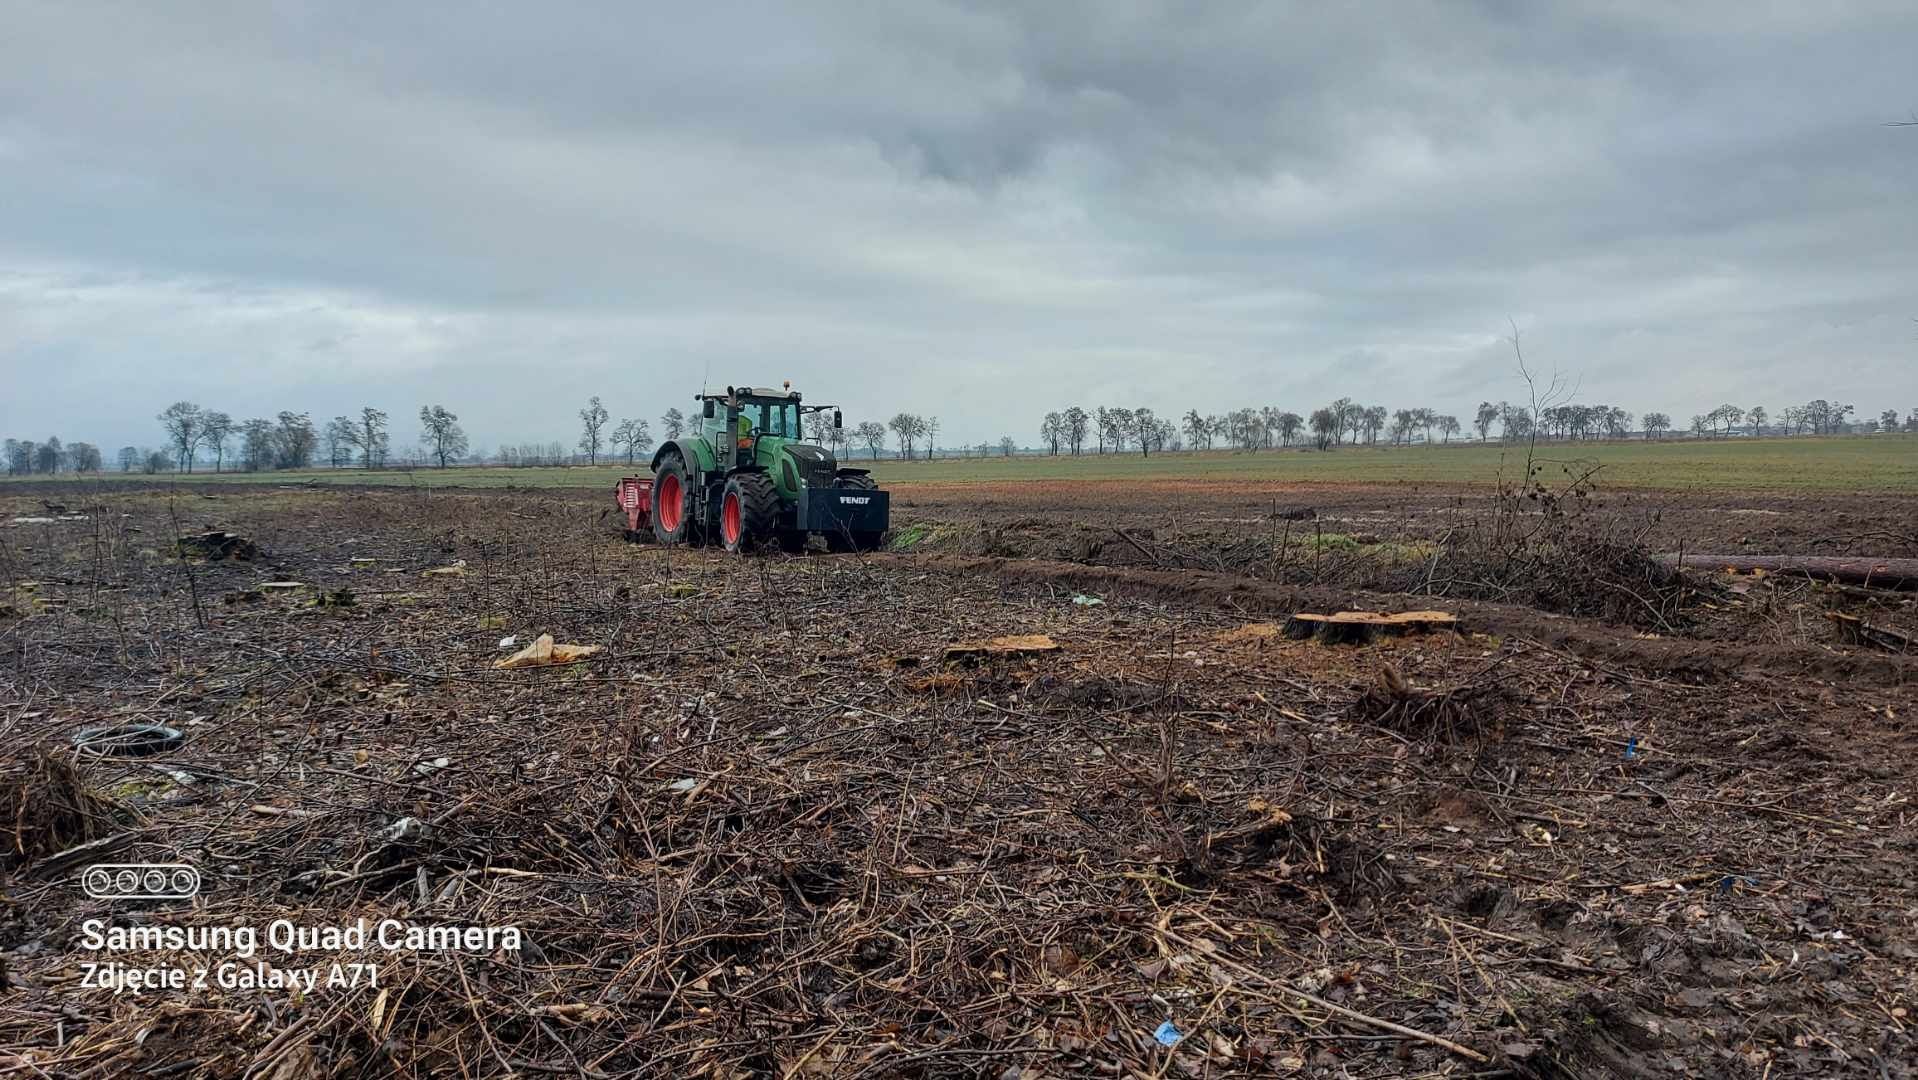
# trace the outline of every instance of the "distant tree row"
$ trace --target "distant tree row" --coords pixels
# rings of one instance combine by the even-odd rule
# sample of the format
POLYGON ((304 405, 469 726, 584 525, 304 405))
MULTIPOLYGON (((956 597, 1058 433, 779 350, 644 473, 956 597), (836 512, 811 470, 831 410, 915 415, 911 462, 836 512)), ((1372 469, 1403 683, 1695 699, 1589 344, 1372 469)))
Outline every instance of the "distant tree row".
MULTIPOLYGON (((157 417, 168 443, 170 467, 190 474, 202 451, 212 455, 215 472, 224 471, 230 458, 244 471, 307 468, 324 449, 325 459, 334 469, 358 465, 369 470, 386 467, 390 452, 389 413, 367 405, 356 415, 339 415, 317 429, 309 412, 280 411, 274 419, 254 418, 236 424, 226 412, 206 409, 188 400, 172 404, 157 417)), ((420 407, 421 440, 426 456, 443 468, 468 454, 468 440, 455 415, 438 404, 420 407)), ((126 446, 119 455, 122 472, 151 465, 151 452, 126 446)))
MULTIPOLYGON (((1137 446, 1144 452, 1168 448, 1259 450, 1307 443, 1326 450, 1342 444, 1377 444, 1382 436, 1392 444, 1448 442, 1466 430, 1458 417, 1424 407, 1390 410, 1341 398, 1304 416, 1273 407, 1239 409, 1229 413, 1208 415, 1189 409, 1177 427, 1156 418, 1149 409, 1101 408, 1091 413, 1078 406, 1045 414, 1039 431, 1049 453, 1079 455, 1094 438, 1097 453, 1137 446)), ((1634 433, 1634 413, 1613 405, 1554 404, 1535 410, 1521 404, 1482 401, 1471 420, 1479 441, 1492 440, 1494 426, 1501 441, 1625 439, 1634 433)), ((1693 418, 1691 431, 1701 438, 1735 433, 1836 434, 1857 430, 1918 432, 1918 410, 1912 410, 1901 425, 1896 410, 1885 410, 1877 420, 1855 425, 1846 422, 1854 407, 1819 400, 1781 410, 1782 424, 1768 428, 1771 417, 1765 408, 1724 405, 1693 418)), ((1656 439, 1673 432, 1671 416, 1649 410, 1638 421, 1645 438, 1656 439)))
POLYGON ((84 473, 99 473, 103 467, 101 451, 92 444, 84 442, 65 444, 57 437, 50 437, 43 441, 6 439, 4 445, 5 465, 8 475, 53 475, 65 472, 84 473))
POLYGON ((1099 407, 1091 413, 1078 405, 1060 411, 1050 412, 1041 420, 1040 435, 1052 456, 1065 452, 1076 456, 1083 452, 1089 439, 1094 440, 1097 453, 1124 452, 1128 446, 1136 446, 1144 457, 1155 451, 1179 448, 1180 429, 1169 420, 1160 418, 1149 408, 1099 407))
MULTIPOLYGON (((1250 451, 1307 443, 1326 450, 1342 444, 1450 441, 1465 430, 1458 417, 1423 407, 1392 410, 1341 398, 1305 415, 1268 406, 1208 415, 1189 409, 1176 424, 1146 408, 1074 406, 1045 414, 1039 427, 1042 444, 1051 455, 1114 452, 1226 448, 1250 451)), ((167 449, 122 446, 115 460, 121 472, 191 472, 203 451, 218 473, 231 463, 246 471, 306 468, 320 458, 333 467, 383 468, 391 457, 388 413, 370 406, 315 427, 309 413, 289 411, 236 423, 228 414, 180 400, 158 415, 167 449)), ((1821 398, 1781 409, 1775 418, 1762 406, 1721 405, 1691 418, 1689 430, 1693 437, 1918 432, 1918 411, 1883 410, 1876 419, 1853 421, 1855 406, 1821 398)), ((1551 404, 1541 408, 1481 401, 1470 424, 1480 441, 1501 441, 1623 439, 1634 432, 1634 414, 1612 405, 1551 404)), ((856 446, 877 460, 891 437, 902 460, 937 454, 940 419, 900 411, 887 422, 865 421, 844 428, 822 424, 809 435, 843 456, 856 446)), ((51 437, 43 441, 6 439, 3 462, 10 476, 101 472, 105 466, 98 446, 51 437)), ((595 465, 605 449, 632 465, 655 444, 648 420, 629 417, 612 426, 610 412, 596 395, 580 411, 579 454, 595 465)), ((444 468, 473 455, 458 416, 438 404, 419 407, 420 444, 409 456, 444 468)), ((559 466, 576 461, 559 442, 501 445, 496 460, 507 466, 559 466)), ((1669 414, 1647 410, 1636 424, 1646 439, 1661 439, 1676 430, 1669 414)), ((663 440, 682 438, 693 425, 677 407, 658 418, 663 440)), ((1018 444, 1006 435, 996 443, 980 442, 961 451, 1012 456, 1018 444)))

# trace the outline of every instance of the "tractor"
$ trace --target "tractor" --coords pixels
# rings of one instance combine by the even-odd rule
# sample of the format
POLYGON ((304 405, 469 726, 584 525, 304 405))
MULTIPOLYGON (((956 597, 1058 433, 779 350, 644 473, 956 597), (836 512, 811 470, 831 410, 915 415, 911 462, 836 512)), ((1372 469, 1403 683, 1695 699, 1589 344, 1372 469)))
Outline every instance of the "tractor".
POLYGON ((724 394, 699 394, 694 432, 664 443, 654 455, 650 485, 644 478, 622 479, 616 493, 633 534, 649 517, 653 537, 665 545, 719 545, 734 553, 777 548, 794 554, 803 550, 810 535, 820 534, 835 553, 876 549, 889 525, 889 495, 877 487, 868 470, 840 466, 829 449, 802 441, 806 426, 830 422, 836 431, 844 425, 837 407, 806 405, 788 382, 783 389, 728 387, 724 394))

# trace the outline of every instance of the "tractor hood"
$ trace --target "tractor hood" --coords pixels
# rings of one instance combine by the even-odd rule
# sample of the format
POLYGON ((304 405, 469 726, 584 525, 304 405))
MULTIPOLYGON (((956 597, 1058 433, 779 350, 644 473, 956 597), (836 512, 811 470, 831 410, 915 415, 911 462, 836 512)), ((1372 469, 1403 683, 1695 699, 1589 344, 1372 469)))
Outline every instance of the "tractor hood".
MULTIPOLYGON (((836 469, 836 461, 832 453, 816 445, 778 440, 778 447, 762 447, 759 461, 768 468, 782 497, 796 499, 803 487, 823 488, 832 486, 836 469)), ((771 439, 763 439, 761 444, 776 441, 771 439)))

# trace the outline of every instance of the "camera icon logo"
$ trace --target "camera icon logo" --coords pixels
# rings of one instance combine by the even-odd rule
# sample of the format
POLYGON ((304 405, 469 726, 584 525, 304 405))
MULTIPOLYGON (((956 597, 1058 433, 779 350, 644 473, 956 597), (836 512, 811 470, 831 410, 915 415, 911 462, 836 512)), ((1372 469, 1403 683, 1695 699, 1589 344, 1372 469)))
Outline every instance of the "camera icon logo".
POLYGON ((200 892, 203 883, 197 869, 184 864, 92 864, 81 875, 82 888, 89 897, 111 900, 179 900, 192 898, 200 892))

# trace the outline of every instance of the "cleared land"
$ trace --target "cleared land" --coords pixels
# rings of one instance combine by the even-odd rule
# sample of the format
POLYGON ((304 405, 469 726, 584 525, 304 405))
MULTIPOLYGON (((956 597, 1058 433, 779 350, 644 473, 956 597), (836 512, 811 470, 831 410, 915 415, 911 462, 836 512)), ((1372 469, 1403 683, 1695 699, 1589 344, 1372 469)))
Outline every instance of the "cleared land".
MULTIPOLYGON (((1327 453, 1299 450, 1163 454, 1144 459, 1138 453, 915 461, 851 459, 890 486, 991 484, 1034 480, 1226 483, 1490 485, 1522 478, 1526 450, 1492 443, 1397 448, 1343 447, 1327 453)), ((1864 437, 1633 441, 1540 444, 1534 456, 1550 470, 1600 468, 1598 477, 1606 487, 1809 492, 1918 491, 1918 435, 1864 437)), ((623 465, 592 467, 508 469, 479 466, 406 471, 318 470, 256 474, 192 475, 192 482, 306 482, 412 486, 609 488, 618 477, 634 471, 623 465)), ((168 482, 175 478, 108 475, 101 478, 168 482)))
MULTIPOLYGON (((939 1077, 1910 1076, 1917 951, 1915 657, 1845 642, 1825 612, 1918 633, 1912 594, 1770 577, 1668 576, 1643 548, 1700 538, 1769 549, 1918 555, 1918 499, 1898 494, 1772 497, 1656 492, 1575 501, 1563 520, 1468 489, 1108 480, 903 488, 894 553, 743 559, 618 541, 604 491, 48 486, 0 491, 0 737, 16 749, 1 767, 0 1067, 23 1075, 939 1077), (81 925, 333 924, 358 918, 520 928, 520 950, 265 953, 275 969, 373 961, 380 985, 306 992, 217 985, 176 997, 81 988, 81 925), (1294 611, 1454 611, 1463 630, 1346 646, 1284 640, 1278 625, 1294 611), (194 906, 87 899, 75 886, 80 863, 192 862, 209 884, 194 906), (148 757, 75 754, 76 731, 112 722, 166 723, 185 739, 148 757), (539 634, 604 650, 569 666, 498 671, 495 660, 539 634), (1048 635, 1057 650, 949 662, 949 647, 1004 635, 1048 635), (214 529, 247 537, 251 560, 182 558, 174 538, 214 529)), ((182 962, 177 951, 139 950, 112 958, 139 966, 182 962)))

